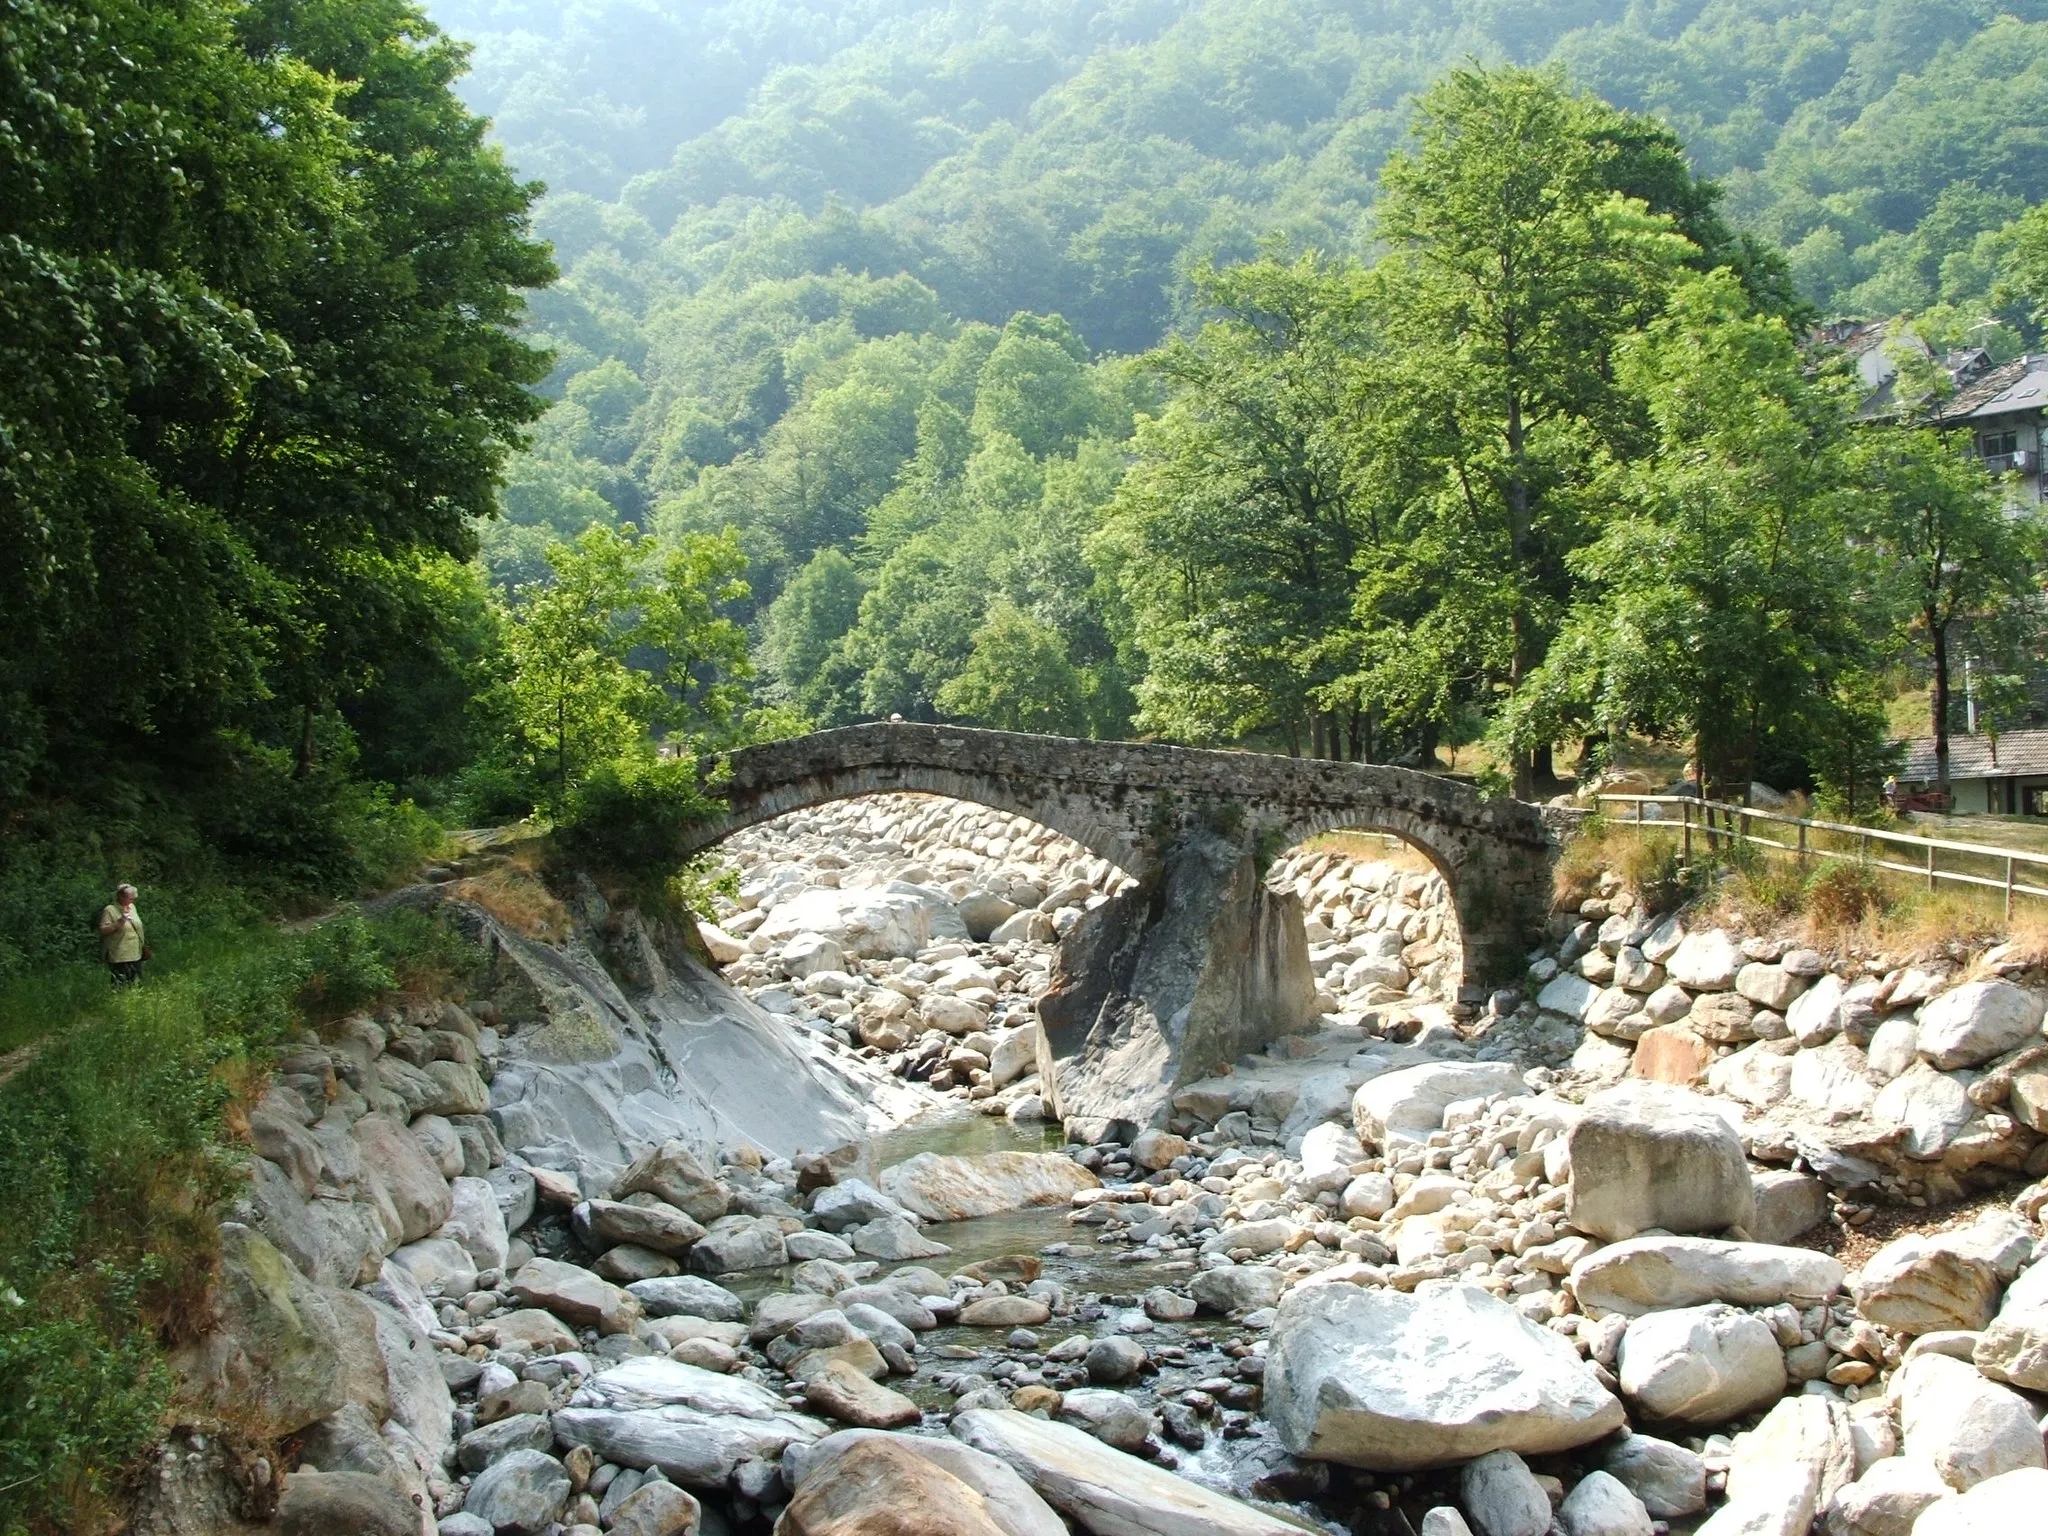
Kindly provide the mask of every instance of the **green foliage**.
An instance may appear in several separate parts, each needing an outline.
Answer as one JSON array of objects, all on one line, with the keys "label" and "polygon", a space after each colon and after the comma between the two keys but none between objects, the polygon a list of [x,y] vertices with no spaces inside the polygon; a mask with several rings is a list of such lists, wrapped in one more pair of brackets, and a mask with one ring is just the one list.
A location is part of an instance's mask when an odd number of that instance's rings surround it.
[{"label": "green foliage", "polygon": [[627,882],[659,885],[674,876],[682,835],[691,824],[715,814],[723,807],[704,790],[696,757],[688,755],[662,758],[625,755],[602,762],[576,784],[568,799],[559,838],[570,858]]},{"label": "green foliage", "polygon": [[470,552],[469,517],[489,510],[496,474],[536,403],[544,357],[510,331],[522,308],[516,290],[548,281],[553,269],[523,228],[534,189],[517,184],[450,91],[463,57],[404,0],[281,5],[265,0],[192,0],[168,7],[93,1],[11,6],[0,22],[0,119],[0,403],[0,646],[10,656],[0,794],[14,803],[108,753],[139,757],[138,733],[191,741],[228,726],[274,742],[297,737],[302,770],[314,720],[344,694],[374,686],[378,661],[401,643],[422,561]]},{"label": "green foliage", "polygon": [[92,1527],[125,1477],[161,1431],[171,1381],[162,1353],[200,1328],[221,1206],[240,1184],[237,1146],[223,1116],[238,1083],[246,1082],[288,1030],[374,1000],[400,979],[415,985],[429,975],[457,985],[477,956],[421,913],[393,914],[371,919],[348,913],[294,935],[243,918],[221,922],[135,988],[73,1001],[59,1013],[23,1020],[19,993],[10,998],[10,1021],[47,1034],[43,1047],[0,1091],[0,1174],[17,1192],[7,1224],[0,1225],[0,1366],[8,1371],[11,1407],[0,1426],[0,1528],[59,1531]]},{"label": "green foliage", "polygon": [[1069,661],[1059,635],[1004,602],[991,609],[976,633],[963,668],[939,688],[933,702],[946,715],[996,729],[1052,735],[1083,735],[1088,723],[1085,678]]}]

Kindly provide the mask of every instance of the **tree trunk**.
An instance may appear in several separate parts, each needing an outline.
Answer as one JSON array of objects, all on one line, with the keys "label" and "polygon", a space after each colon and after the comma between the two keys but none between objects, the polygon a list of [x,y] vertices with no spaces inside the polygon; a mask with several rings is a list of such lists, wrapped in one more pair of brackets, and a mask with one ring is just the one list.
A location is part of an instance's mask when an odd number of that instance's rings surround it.
[{"label": "tree trunk", "polygon": [[308,702],[303,705],[301,729],[293,775],[295,779],[304,779],[310,774],[314,761],[314,736],[315,714],[312,703]]},{"label": "tree trunk", "polygon": [[1554,745],[1545,744],[1535,748],[1532,757],[1532,778],[1535,783],[1541,785],[1555,784],[1556,779],[1554,753]]},{"label": "tree trunk", "polygon": [[1923,615],[1928,626],[1932,649],[1933,671],[1930,706],[1938,788],[1945,794],[1950,787],[1950,748],[1948,727],[1949,677],[1946,624],[1938,622],[1931,607]]}]

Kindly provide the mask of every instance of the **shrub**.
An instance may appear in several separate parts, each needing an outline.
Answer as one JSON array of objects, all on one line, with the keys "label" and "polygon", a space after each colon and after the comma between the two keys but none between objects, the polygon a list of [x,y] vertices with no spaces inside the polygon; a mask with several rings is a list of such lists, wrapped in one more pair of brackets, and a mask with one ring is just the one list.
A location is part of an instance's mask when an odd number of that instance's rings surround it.
[{"label": "shrub", "polygon": [[687,755],[672,758],[626,757],[601,765],[572,790],[558,837],[564,853],[634,888],[659,892],[682,861],[680,849],[684,832],[693,824],[718,813],[723,807],[704,792],[695,757]]},{"label": "shrub", "polygon": [[1884,885],[1879,871],[1861,860],[1831,859],[1823,861],[1805,882],[1804,903],[1808,915],[1822,931],[1859,925],[1870,915],[1882,912],[1886,905]]}]

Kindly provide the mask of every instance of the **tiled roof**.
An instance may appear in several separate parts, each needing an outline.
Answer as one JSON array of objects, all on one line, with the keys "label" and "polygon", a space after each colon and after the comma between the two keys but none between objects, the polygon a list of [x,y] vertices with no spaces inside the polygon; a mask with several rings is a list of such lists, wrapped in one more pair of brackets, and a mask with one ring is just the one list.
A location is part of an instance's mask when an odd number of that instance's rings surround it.
[{"label": "tiled roof", "polygon": [[[2048,728],[2007,731],[1997,737],[1995,760],[1991,736],[1956,733],[1949,738],[1951,778],[1962,779],[2048,775]],[[1908,741],[1898,777],[1906,783],[1933,783],[1937,777],[1934,740],[1930,737]]]},{"label": "tiled roof", "polygon": [[2048,407],[2048,356],[2036,354],[2016,359],[1992,368],[1959,388],[1956,394],[1943,404],[1940,419],[1943,423],[1956,423],[1967,419]]}]

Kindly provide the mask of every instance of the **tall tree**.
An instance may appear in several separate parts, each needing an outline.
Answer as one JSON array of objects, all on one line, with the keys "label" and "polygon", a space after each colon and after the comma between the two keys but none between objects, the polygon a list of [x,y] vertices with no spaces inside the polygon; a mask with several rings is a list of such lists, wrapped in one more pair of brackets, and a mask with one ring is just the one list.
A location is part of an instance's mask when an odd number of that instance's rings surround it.
[{"label": "tall tree", "polygon": [[1847,401],[1829,384],[1813,380],[1790,330],[1781,320],[1754,312],[1732,273],[1690,279],[1678,289],[1670,314],[1617,348],[1616,383],[1640,401],[1655,435],[1645,454],[1607,462],[1599,488],[1610,510],[1598,537],[1568,558],[1584,583],[1543,663],[1531,671],[1504,713],[1500,735],[1518,751],[1567,733],[1628,733],[1689,740],[1704,794],[1743,797],[1768,746],[1784,757],[1801,754],[1847,716],[1837,704],[1876,660],[1885,614],[1874,573],[1851,542]]},{"label": "tall tree", "polygon": [[[1639,419],[1615,387],[1610,359],[1617,340],[1655,317],[1680,265],[1697,252],[1670,220],[1615,190],[1620,170],[1634,170],[1612,131],[1625,121],[1611,107],[1568,91],[1557,73],[1469,68],[1452,72],[1422,98],[1413,148],[1387,162],[1376,228],[1391,249],[1375,271],[1371,295],[1384,347],[1365,378],[1363,415],[1399,439],[1389,458],[1429,464],[1435,475],[1409,509],[1406,536],[1371,576],[1362,592],[1366,629],[1414,628],[1414,617],[1374,611],[1387,592],[1427,591],[1434,607],[1420,622],[1439,642],[1433,649],[1514,690],[1537,664],[1571,587],[1566,555],[1586,537],[1588,477],[1599,450],[1639,436]],[[1534,759],[1515,763],[1516,791],[1532,793]]]},{"label": "tall tree", "polygon": [[1930,730],[1935,746],[1937,782],[1945,793],[1950,781],[1951,636],[1958,622],[2034,595],[2045,541],[2037,512],[2007,504],[2003,491],[1967,449],[1933,429],[1904,426],[1872,430],[1854,455],[1863,492],[1864,531],[1884,554],[1910,625],[1925,646],[1930,670]]}]

